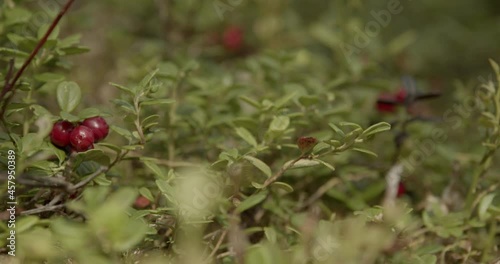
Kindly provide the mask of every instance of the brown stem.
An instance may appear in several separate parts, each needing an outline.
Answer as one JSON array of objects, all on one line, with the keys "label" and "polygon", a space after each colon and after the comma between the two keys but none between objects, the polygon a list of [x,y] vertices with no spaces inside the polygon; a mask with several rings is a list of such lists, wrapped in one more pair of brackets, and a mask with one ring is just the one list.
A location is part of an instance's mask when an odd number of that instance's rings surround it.
[{"label": "brown stem", "polygon": [[59,204],[61,205],[45,206],[29,210],[23,211],[19,214],[24,215],[29,215],[41,213],[43,212],[54,211],[62,208],[66,206],[63,204]]},{"label": "brown stem", "polygon": [[98,176],[103,173],[108,171],[109,169],[109,167],[102,166],[92,174],[88,176],[86,178],[70,188],[70,190],[75,190],[84,186],[90,182]]},{"label": "brown stem", "polygon": [[268,186],[274,182],[279,178],[289,169],[297,162],[302,159],[306,157],[308,155],[303,154],[282,167],[281,167],[279,171],[271,177],[267,179],[264,183],[262,188],[264,188]]},{"label": "brown stem", "polygon": [[226,229],[225,229],[219,238],[219,239],[211,253],[208,257],[207,260],[207,262],[210,262],[215,255],[218,250],[219,249],[227,234],[228,230]]}]

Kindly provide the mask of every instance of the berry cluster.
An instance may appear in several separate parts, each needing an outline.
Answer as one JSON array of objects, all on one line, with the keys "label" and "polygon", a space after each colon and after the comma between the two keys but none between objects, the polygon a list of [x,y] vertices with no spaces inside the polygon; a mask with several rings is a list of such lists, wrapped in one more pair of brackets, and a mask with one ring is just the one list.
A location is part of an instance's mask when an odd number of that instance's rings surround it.
[{"label": "berry cluster", "polygon": [[94,143],[99,142],[107,136],[109,132],[109,127],[105,119],[99,116],[88,118],[76,125],[66,120],[59,121],[54,124],[50,136],[51,142],[57,147],[69,149],[78,152],[86,151],[94,148]]}]

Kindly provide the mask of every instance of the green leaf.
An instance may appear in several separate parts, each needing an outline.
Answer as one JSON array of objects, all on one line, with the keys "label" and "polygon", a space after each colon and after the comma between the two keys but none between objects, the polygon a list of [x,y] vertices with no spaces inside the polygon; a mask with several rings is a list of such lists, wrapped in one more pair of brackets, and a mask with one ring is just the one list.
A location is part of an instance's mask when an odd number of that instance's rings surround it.
[{"label": "green leaf", "polygon": [[[26,9],[18,7],[17,7],[6,10],[4,13],[6,19],[5,21],[5,25],[11,25],[21,23],[27,23],[30,19],[32,17],[32,13]],[[2,4],[4,8],[6,4]]]},{"label": "green leaf", "polygon": [[68,47],[62,48],[59,50],[63,53],[60,55],[70,55],[79,54],[87,52],[91,51],[90,50],[90,48],[82,46],[71,46],[73,47]]},{"label": "green leaf", "polygon": [[246,96],[240,96],[239,98],[245,102],[253,106],[258,109],[261,107],[260,103]]},{"label": "green leaf", "polygon": [[178,67],[174,64],[170,62],[166,62],[159,65],[159,68],[158,75],[165,77],[169,77],[172,78],[178,75]]},{"label": "green leaf", "polygon": [[277,238],[277,234],[275,229],[272,227],[264,227],[264,232],[266,237],[269,242],[274,243],[276,243]]},{"label": "green leaf", "polygon": [[489,194],[485,196],[484,196],[479,204],[478,209],[478,215],[480,220],[482,221],[486,221],[490,216],[489,212],[488,214],[488,209],[492,203],[493,200],[496,195],[497,194]]},{"label": "green leaf", "polygon": [[137,115],[136,111],[133,105],[130,103],[124,100],[118,99],[112,99],[111,102],[125,110],[128,113],[135,115]]},{"label": "green leaf", "polygon": [[[312,167],[317,166],[321,164],[319,161],[310,159],[302,159],[293,164],[295,165],[293,165],[290,169],[296,169]],[[287,166],[293,160],[289,160],[291,161],[286,162],[284,166]]]},{"label": "green leaf", "polygon": [[375,153],[369,150],[360,148],[352,148],[352,150],[360,152],[366,154],[376,157],[377,157],[379,156]]},{"label": "green leaf", "polygon": [[388,123],[384,122],[380,122],[369,127],[365,130],[363,132],[360,137],[361,137],[365,138],[378,133],[389,130],[391,129],[391,125]]},{"label": "green leaf", "polygon": [[106,147],[114,151],[118,154],[122,153],[121,152],[121,148],[119,146],[107,143],[101,142],[97,144],[99,144],[99,146],[101,146]]},{"label": "green leaf", "polygon": [[139,87],[143,88],[147,87],[147,86],[155,76],[158,73],[159,69],[156,69],[146,75],[140,82],[139,85]]},{"label": "green leaf", "polygon": [[340,122],[339,125],[341,126],[345,126],[354,127],[356,129],[360,128],[361,129],[363,128],[359,125],[355,123],[349,122]]},{"label": "green leaf", "polygon": [[129,140],[133,139],[132,138],[132,133],[128,130],[114,125],[110,125],[111,129],[121,135]]},{"label": "green leaf", "polygon": [[93,180],[97,185],[104,186],[108,186],[112,184],[112,181],[107,178],[105,174],[100,174],[100,175],[93,179]]},{"label": "green leaf", "polygon": [[156,115],[156,114],[147,117],[143,119],[141,123],[141,128],[142,126],[143,130],[147,130],[149,128],[159,124],[160,115]]},{"label": "green leaf", "polygon": [[80,161],[94,161],[102,165],[107,166],[110,164],[110,158],[101,150],[96,149],[92,149],[87,151],[78,153],[76,157],[77,158],[82,160]]},{"label": "green leaf", "polygon": [[278,132],[285,131],[288,127],[290,123],[290,118],[286,116],[275,116],[271,122],[270,125],[269,130]]},{"label": "green leaf", "polygon": [[[40,39],[44,36],[50,27],[52,25],[48,24],[45,24],[40,27],[39,28],[37,34],[37,38]],[[51,33],[48,38],[50,40],[56,40],[59,34],[59,26],[56,26]]]},{"label": "green leaf", "polygon": [[175,202],[174,196],[175,194],[175,189],[165,180],[156,180],[155,182],[158,187],[158,188],[163,195],[171,202]]},{"label": "green leaf", "polygon": [[149,189],[145,187],[141,187],[139,190],[139,193],[146,198],[151,201],[154,201],[155,200],[153,195]]},{"label": "green leaf", "polygon": [[86,108],[79,112],[78,116],[80,119],[84,119],[97,116],[100,116],[101,114],[100,110],[95,108]]},{"label": "green leaf", "polygon": [[16,224],[16,233],[21,233],[29,229],[38,223],[40,219],[36,216],[26,216],[19,219]]},{"label": "green leaf", "polygon": [[319,97],[315,95],[302,95],[304,96],[300,96],[298,100],[301,105],[305,107],[308,107],[317,104],[319,101]]},{"label": "green leaf", "polygon": [[275,187],[279,189],[283,190],[287,193],[291,193],[294,190],[292,186],[286,183],[282,182],[275,182],[270,185],[271,187]]},{"label": "green leaf", "polygon": [[69,113],[75,109],[79,105],[81,98],[81,91],[79,86],[74,82],[62,82],[57,89],[57,101],[61,110]]},{"label": "green leaf", "polygon": [[235,128],[236,133],[245,141],[249,144],[254,147],[257,147],[257,142],[254,136],[246,129],[242,127],[237,127],[239,128]]},{"label": "green leaf", "polygon": [[252,164],[257,168],[263,172],[268,178],[271,177],[272,173],[270,167],[266,164],[260,160],[256,158],[251,156],[246,155],[242,157]]},{"label": "green leaf", "polygon": [[319,159],[314,159],[314,161],[316,161],[320,163],[326,167],[333,171],[335,171],[335,168],[330,164],[326,162]]},{"label": "green leaf", "polygon": [[158,179],[166,179],[166,176],[159,166],[153,162],[152,161],[142,160],[144,164],[145,164],[148,169],[156,175]]},{"label": "green leaf", "polygon": [[131,89],[121,85],[114,83],[110,82],[109,84],[125,92],[130,94],[131,95],[135,95],[135,92]]},{"label": "green leaf", "polygon": [[345,137],[345,133],[337,126],[333,123],[329,123],[330,128],[336,133],[341,136],[344,137]]},{"label": "green leaf", "polygon": [[250,196],[239,204],[236,209],[236,212],[241,213],[255,206],[265,200],[267,196],[268,192],[267,190],[263,191],[260,191],[257,193]]},{"label": "green leaf", "polygon": [[140,102],[140,105],[155,105],[166,104],[170,104],[175,103],[175,100],[171,99],[153,99],[149,100]]},{"label": "green leaf", "polygon": [[489,60],[489,61],[491,65],[491,66],[497,75],[500,75],[500,67],[494,60],[490,59]]},{"label": "green leaf", "polygon": [[296,92],[292,92],[294,93],[289,94],[278,100],[276,102],[274,106],[276,109],[280,109],[284,106],[298,94]]},{"label": "green leaf", "polygon": [[0,48],[0,54],[10,56],[20,57],[25,58],[29,57],[30,54],[19,50],[9,48],[1,47]]},{"label": "green leaf", "polygon": [[60,116],[63,120],[67,120],[71,122],[76,122],[80,120],[81,119],[77,116],[71,114],[65,111],[61,111],[59,115],[60,115]]},{"label": "green leaf", "polygon": [[38,74],[34,76],[35,79],[42,82],[60,82],[64,80],[65,79],[64,75],[52,73],[41,73],[43,74]]}]

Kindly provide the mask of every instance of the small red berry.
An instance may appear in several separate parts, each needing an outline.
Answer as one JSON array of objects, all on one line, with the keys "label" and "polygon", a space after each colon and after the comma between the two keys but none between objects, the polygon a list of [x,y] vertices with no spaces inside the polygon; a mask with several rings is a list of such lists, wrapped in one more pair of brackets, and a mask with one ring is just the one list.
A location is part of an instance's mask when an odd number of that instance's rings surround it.
[{"label": "small red berry", "polygon": [[404,184],[401,182],[399,182],[397,193],[397,197],[401,197],[402,196],[406,193],[406,189]]},{"label": "small red berry", "polygon": [[70,122],[65,120],[61,121],[59,121],[54,124],[50,135],[51,142],[56,146],[64,148],[70,144],[70,135],[73,129],[74,129],[74,125]]},{"label": "small red berry", "polygon": [[150,205],[151,201],[150,203],[149,199],[148,199],[141,195],[142,196],[137,197],[137,198],[134,203],[134,205],[135,207],[140,209],[145,208]]},{"label": "small red berry", "polygon": [[73,129],[73,130],[70,135],[70,142],[74,150],[78,151],[76,152],[81,152],[86,151],[90,149],[93,149],[93,145],[94,141],[95,140],[94,135],[91,129],[85,126],[81,125],[80,125]]},{"label": "small red berry", "polygon": [[303,154],[313,149],[314,147],[318,142],[318,141],[316,138],[312,137],[299,137],[297,141],[297,145]]},{"label": "small red berry", "polygon": [[405,103],[407,96],[407,91],[403,88],[402,88],[395,94],[395,98],[397,102],[401,103]]},{"label": "small red berry", "polygon": [[[387,94],[383,94],[379,96],[378,99],[376,106],[378,111],[380,112],[393,113],[396,109],[396,104],[390,102],[394,100],[394,99],[393,95]],[[386,101],[388,102],[383,102]]]},{"label": "small red berry", "polygon": [[88,118],[83,121],[82,124],[83,125],[91,129],[94,135],[95,141],[96,142],[98,142],[103,139],[108,135],[109,131],[109,126],[105,120],[105,119],[99,116],[95,116],[95,117]]},{"label": "small red berry", "polygon": [[229,51],[233,52],[237,52],[238,51],[243,47],[244,35],[242,29],[236,26],[233,26],[228,28],[224,31],[222,39],[224,47]]}]

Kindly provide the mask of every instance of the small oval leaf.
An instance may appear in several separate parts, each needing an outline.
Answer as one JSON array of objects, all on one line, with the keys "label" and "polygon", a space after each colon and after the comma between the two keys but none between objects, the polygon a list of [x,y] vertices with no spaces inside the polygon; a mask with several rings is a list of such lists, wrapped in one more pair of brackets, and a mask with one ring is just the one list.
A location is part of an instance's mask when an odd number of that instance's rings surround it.
[{"label": "small oval leaf", "polygon": [[79,85],[74,82],[63,82],[58,85],[57,92],[57,99],[59,106],[61,110],[69,113],[77,107],[80,102],[81,98],[81,91]]}]

